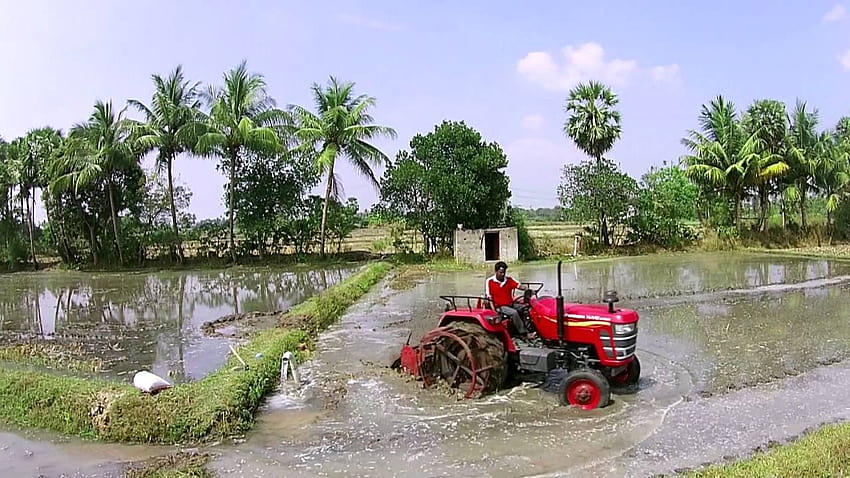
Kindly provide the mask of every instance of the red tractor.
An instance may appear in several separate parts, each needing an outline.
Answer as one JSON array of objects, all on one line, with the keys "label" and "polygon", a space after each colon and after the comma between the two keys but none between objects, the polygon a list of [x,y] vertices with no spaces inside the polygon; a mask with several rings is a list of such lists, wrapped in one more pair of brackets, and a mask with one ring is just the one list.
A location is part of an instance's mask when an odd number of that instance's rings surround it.
[{"label": "red tractor", "polygon": [[417,346],[403,345],[401,355],[392,366],[420,378],[427,388],[441,382],[465,392],[464,398],[483,395],[504,387],[509,380],[543,373],[557,381],[557,389],[561,404],[575,406],[588,410],[609,404],[611,388],[633,389],[641,372],[636,352],[638,314],[634,310],[615,308],[614,304],[619,300],[615,291],[607,291],[603,300],[607,305],[564,303],[561,293],[561,261],[558,261],[558,297],[536,295],[543,288],[543,283],[525,283],[530,288],[513,302],[531,331],[537,332],[538,339],[526,341],[518,339],[508,319],[494,310],[489,298],[476,296],[440,296],[448,302],[437,327],[424,335]]}]

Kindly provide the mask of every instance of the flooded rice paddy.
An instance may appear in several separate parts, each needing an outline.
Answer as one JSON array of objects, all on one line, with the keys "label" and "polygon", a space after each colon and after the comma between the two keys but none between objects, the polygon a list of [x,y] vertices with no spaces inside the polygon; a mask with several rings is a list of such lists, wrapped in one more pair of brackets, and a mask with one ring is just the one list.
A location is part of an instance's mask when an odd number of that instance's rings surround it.
[{"label": "flooded rice paddy", "polygon": [[[566,300],[597,303],[606,289],[620,292],[620,307],[636,309],[640,315],[638,350],[643,370],[637,394],[615,395],[613,405],[587,413],[558,406],[557,397],[532,382],[474,401],[456,401],[437,391],[427,391],[387,368],[410,335],[412,342],[433,326],[444,307],[440,294],[479,294],[486,274],[469,272],[424,273],[391,277],[370,292],[319,339],[316,359],[301,365],[301,384],[285,383],[262,407],[256,428],[245,438],[204,449],[215,455],[210,467],[220,476],[500,476],[647,476],[746,454],[757,447],[792,438],[812,426],[850,418],[850,409],[840,399],[850,382],[850,309],[844,306],[850,284],[850,262],[744,253],[721,253],[641,257],[564,264],[562,280]],[[0,434],[0,449],[19,466],[26,462],[41,474],[63,469],[58,458],[87,449],[85,464],[71,470],[82,476],[118,476],[121,462],[163,452],[159,448],[83,445],[72,439],[50,444],[50,452],[25,455],[29,434]],[[508,273],[521,280],[545,282],[542,293],[556,295],[555,264],[512,267]]]},{"label": "flooded rice paddy", "polygon": [[81,359],[96,358],[101,361],[99,375],[126,380],[136,371],[146,369],[177,382],[200,379],[224,363],[233,334],[224,328],[212,336],[201,331],[204,324],[226,315],[262,311],[285,310],[347,277],[356,270],[356,266],[343,266],[312,271],[305,269],[286,270],[259,268],[238,268],[217,271],[118,273],[43,272],[0,275],[0,344],[31,343],[71,350]]}]

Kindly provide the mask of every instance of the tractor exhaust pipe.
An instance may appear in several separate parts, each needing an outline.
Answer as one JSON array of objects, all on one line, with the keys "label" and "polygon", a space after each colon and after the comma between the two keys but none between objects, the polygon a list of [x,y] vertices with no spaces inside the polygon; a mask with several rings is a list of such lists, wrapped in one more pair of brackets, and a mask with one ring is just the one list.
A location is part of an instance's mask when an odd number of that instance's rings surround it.
[{"label": "tractor exhaust pipe", "polygon": [[557,266],[557,272],[558,294],[556,298],[557,330],[559,346],[563,346],[564,336],[564,315],[563,308],[564,302],[562,294],[562,286],[561,271],[562,261],[559,259]]}]

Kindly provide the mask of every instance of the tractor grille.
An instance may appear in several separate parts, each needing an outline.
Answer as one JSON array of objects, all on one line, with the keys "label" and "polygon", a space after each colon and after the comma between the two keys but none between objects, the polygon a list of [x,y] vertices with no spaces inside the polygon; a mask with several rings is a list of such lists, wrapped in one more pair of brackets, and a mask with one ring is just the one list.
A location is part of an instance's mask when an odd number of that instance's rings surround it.
[{"label": "tractor grille", "polygon": [[619,335],[614,335],[614,343],[615,347],[612,348],[610,338],[608,331],[600,331],[600,337],[605,354],[608,358],[620,360],[630,357],[635,353],[637,338],[637,328],[635,325],[635,330],[627,334]]}]

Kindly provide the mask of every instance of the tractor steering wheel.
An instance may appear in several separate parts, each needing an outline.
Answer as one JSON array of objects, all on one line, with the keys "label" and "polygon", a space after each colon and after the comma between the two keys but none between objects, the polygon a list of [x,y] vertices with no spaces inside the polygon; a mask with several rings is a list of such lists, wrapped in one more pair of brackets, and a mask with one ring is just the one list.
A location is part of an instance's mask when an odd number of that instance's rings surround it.
[{"label": "tractor steering wheel", "polygon": [[530,299],[537,294],[537,291],[530,289],[525,289],[522,296],[516,297],[513,301],[513,307],[517,309],[525,309],[530,308]]}]

